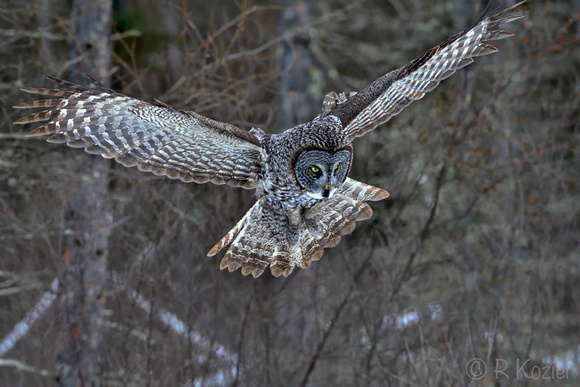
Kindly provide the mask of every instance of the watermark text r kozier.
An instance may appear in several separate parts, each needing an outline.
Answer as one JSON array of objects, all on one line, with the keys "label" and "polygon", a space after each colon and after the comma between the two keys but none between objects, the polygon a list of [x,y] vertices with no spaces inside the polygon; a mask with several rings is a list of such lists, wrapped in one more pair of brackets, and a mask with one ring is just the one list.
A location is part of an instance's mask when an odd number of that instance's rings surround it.
[{"label": "watermark text r kozier", "polygon": [[473,358],[467,362],[465,369],[467,376],[474,380],[482,379],[487,376],[496,379],[508,379],[513,378],[519,380],[525,379],[544,380],[548,380],[569,379],[568,369],[559,368],[554,364],[547,364],[539,365],[532,363],[530,359],[523,360],[517,358],[515,364],[510,364],[507,360],[499,358],[489,361],[489,364],[483,360],[478,358]]}]

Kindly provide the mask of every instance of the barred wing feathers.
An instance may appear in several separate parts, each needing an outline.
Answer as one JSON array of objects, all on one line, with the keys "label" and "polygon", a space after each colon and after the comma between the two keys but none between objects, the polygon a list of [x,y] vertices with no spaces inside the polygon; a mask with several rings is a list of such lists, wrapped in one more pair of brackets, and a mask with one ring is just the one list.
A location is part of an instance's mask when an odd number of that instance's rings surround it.
[{"label": "barred wing feathers", "polygon": [[50,135],[48,142],[65,143],[74,148],[83,148],[89,153],[111,158],[128,167],[137,166],[139,170],[180,179],[185,182],[224,184],[250,189],[256,187],[256,180],[265,159],[264,152],[255,136],[235,126],[211,120],[193,112],[183,111],[164,104],[155,105],[119,94],[92,80],[98,89],[87,89],[59,79],[47,77],[51,80],[70,89],[65,91],[36,88],[23,89],[25,92],[57,98],[26,102],[14,108],[45,108],[49,109],[19,119],[15,124],[24,124],[45,121],[50,121],[29,132],[28,136]]},{"label": "barred wing feathers", "polygon": [[526,1],[522,1],[514,6],[507,8],[492,16],[482,19],[474,26],[459,33],[421,55],[408,64],[381,77],[358,93],[330,95],[325,100],[324,112],[339,117],[343,123],[345,132],[350,139],[360,136],[389,120],[414,101],[422,98],[427,92],[431,91],[443,80],[449,77],[456,71],[472,63],[474,57],[486,55],[496,52],[496,48],[485,42],[502,39],[513,36],[511,32],[493,29],[499,25],[508,23],[523,17],[519,15],[511,16],[505,16]]}]

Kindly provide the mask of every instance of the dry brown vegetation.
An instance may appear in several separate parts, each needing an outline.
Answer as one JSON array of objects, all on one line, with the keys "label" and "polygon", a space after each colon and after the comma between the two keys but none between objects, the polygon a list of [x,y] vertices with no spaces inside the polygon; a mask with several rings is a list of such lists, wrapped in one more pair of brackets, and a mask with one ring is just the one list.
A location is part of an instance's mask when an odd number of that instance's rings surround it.
[{"label": "dry brown vegetation", "polygon": [[[219,258],[206,258],[207,251],[245,213],[254,200],[251,192],[221,186],[184,184],[108,163],[103,196],[111,205],[104,291],[98,296],[105,308],[89,318],[102,337],[96,358],[100,370],[91,377],[103,385],[285,385],[335,386],[340,385],[576,385],[580,376],[579,141],[580,39],[578,0],[532,2],[521,8],[525,18],[506,27],[517,36],[498,43],[499,53],[476,60],[389,123],[355,142],[355,162],[350,176],[391,191],[390,199],[372,204],[374,215],[308,270],[296,270],[290,277],[275,279],[267,272],[257,280],[218,270]],[[317,115],[325,92],[357,90],[478,19],[483,4],[457,0],[425,1],[253,1],[119,0],[114,2],[110,83],[115,90],[150,102],[153,98],[236,125],[278,131]],[[63,373],[66,310],[62,286],[69,262],[67,212],[72,194],[92,177],[77,172],[93,161],[86,153],[23,136],[30,128],[11,124],[22,114],[10,107],[31,99],[18,88],[50,86],[41,74],[67,78],[83,59],[68,50],[74,39],[69,2],[63,0],[3,1],[0,21],[0,386],[53,385]],[[472,358],[481,358],[489,367],[484,379],[473,381],[465,370]],[[531,372],[533,367],[555,369],[548,381]],[[15,330],[22,322],[32,322],[24,335]],[[521,374],[516,367],[529,359]]]}]

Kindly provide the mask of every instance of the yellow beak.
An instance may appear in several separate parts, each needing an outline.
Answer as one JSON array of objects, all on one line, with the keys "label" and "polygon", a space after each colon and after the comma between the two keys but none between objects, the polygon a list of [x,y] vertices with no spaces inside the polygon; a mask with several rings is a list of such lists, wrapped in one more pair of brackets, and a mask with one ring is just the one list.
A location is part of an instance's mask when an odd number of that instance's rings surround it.
[{"label": "yellow beak", "polygon": [[328,190],[329,189],[329,185],[327,183],[325,186],[325,190]]}]

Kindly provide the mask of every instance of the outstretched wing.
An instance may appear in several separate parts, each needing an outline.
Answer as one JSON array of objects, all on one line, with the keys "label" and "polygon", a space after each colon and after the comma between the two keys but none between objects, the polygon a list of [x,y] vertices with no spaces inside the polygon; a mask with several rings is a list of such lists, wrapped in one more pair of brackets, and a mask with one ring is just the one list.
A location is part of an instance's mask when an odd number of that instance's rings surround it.
[{"label": "outstretched wing", "polygon": [[265,154],[258,140],[254,135],[235,126],[211,120],[193,112],[183,111],[164,104],[155,105],[119,94],[91,79],[97,88],[89,89],[55,78],[47,78],[70,89],[65,91],[35,88],[22,89],[26,92],[58,98],[33,101],[14,106],[16,108],[45,108],[49,109],[19,119],[14,124],[24,124],[43,121],[50,121],[29,132],[28,136],[50,135],[48,142],[65,143],[72,147],[85,149],[88,153],[101,155],[106,158],[113,158],[126,167],[138,166],[138,170],[180,179],[185,182],[224,184],[250,189],[255,187],[258,174],[262,171]]},{"label": "outstretched wing", "polygon": [[414,101],[420,99],[428,92],[432,90],[443,80],[452,75],[455,71],[468,65],[473,62],[473,57],[488,55],[498,50],[485,42],[511,37],[514,33],[493,28],[501,24],[508,23],[523,17],[519,15],[511,16],[504,16],[526,1],[523,1],[492,16],[482,19],[472,27],[459,33],[433,48],[425,52],[405,66],[391,72],[381,77],[358,93],[342,94],[331,93],[324,99],[323,114],[334,115],[342,121],[345,133],[350,139],[360,136],[389,120]]},{"label": "outstretched wing", "polygon": [[356,228],[356,222],[368,219],[372,214],[372,208],[365,202],[383,200],[389,196],[388,191],[347,178],[344,184],[330,199],[322,201],[302,213],[299,209],[288,217],[284,223],[285,227],[276,227],[274,232],[269,228],[267,220],[276,218],[275,211],[272,212],[266,199],[262,196],[237,224],[209,251],[208,256],[213,256],[230,244],[231,245],[221,260],[220,268],[232,271],[241,268],[242,274],[257,277],[269,266],[273,275],[277,277],[281,275],[288,276],[295,267],[308,268],[312,262],[321,259],[325,248],[331,248],[339,244],[342,236],[350,233]]}]

